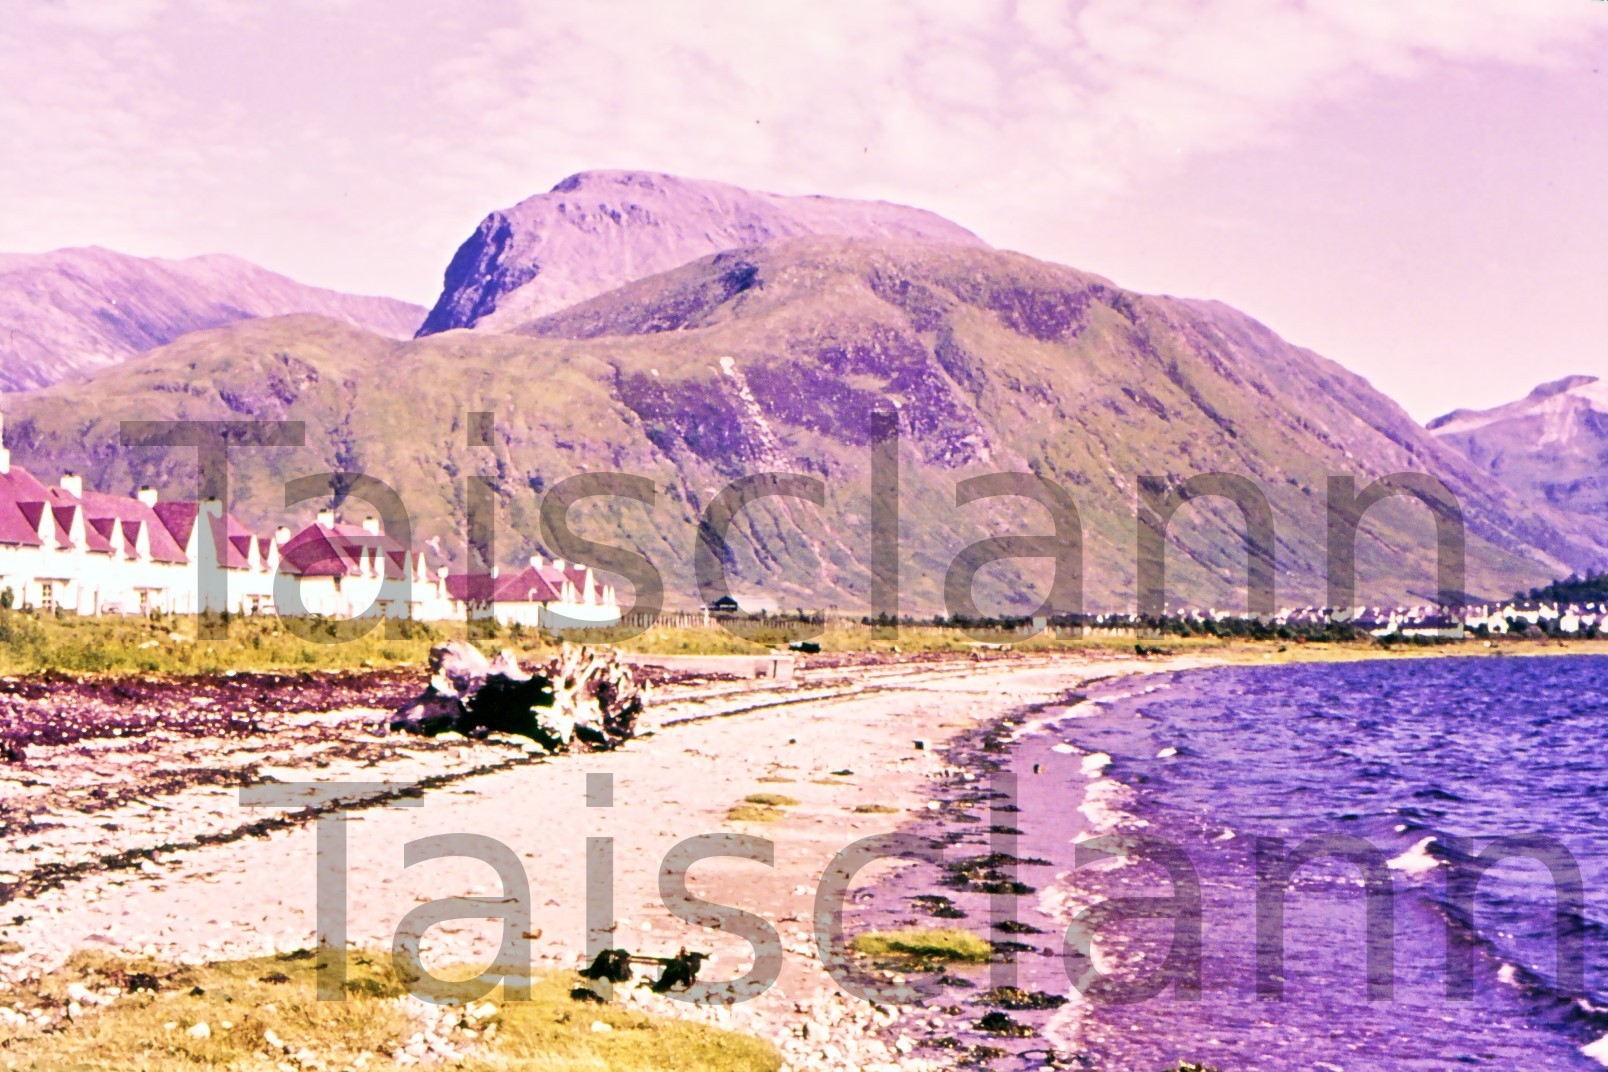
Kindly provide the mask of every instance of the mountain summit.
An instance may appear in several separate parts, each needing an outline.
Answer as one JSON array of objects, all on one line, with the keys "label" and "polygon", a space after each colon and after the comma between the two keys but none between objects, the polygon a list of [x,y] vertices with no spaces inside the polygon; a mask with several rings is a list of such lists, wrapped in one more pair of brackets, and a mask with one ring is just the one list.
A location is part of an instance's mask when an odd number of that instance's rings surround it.
[{"label": "mountain summit", "polygon": [[1461,409],[1429,422],[1427,428],[1443,441],[1457,449],[1482,470],[1527,497],[1601,520],[1608,519],[1608,383],[1589,375],[1574,375],[1538,386],[1525,398],[1485,411]]},{"label": "mountain summit", "polygon": [[418,333],[420,337],[456,328],[508,329],[642,278],[724,250],[806,235],[923,240],[987,248],[975,234],[932,213],[888,202],[762,193],[723,183],[641,171],[599,170],[572,174],[549,191],[487,216],[457,252],[446,271],[443,292]]}]

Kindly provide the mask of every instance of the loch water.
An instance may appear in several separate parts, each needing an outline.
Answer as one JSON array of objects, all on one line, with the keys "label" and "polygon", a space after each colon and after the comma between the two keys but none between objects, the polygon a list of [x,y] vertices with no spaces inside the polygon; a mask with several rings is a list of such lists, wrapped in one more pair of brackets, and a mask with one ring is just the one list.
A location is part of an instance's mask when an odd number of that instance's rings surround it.
[{"label": "loch water", "polygon": [[[1019,877],[1031,885],[1016,914],[1044,932],[1013,968],[1022,987],[1069,995],[1070,1002],[1038,1023],[1044,1039],[1102,1069],[1158,1070],[1188,1059],[1228,1070],[1594,1069],[1608,1060],[1608,810],[1608,658],[1485,656],[1212,669],[1113,681],[1023,727],[996,782],[997,823],[1008,815]],[[1188,926],[1182,935],[1185,984],[1146,995],[1143,980],[1167,976],[1180,918],[1191,919],[1192,885],[1199,888],[1199,995],[1191,994]],[[1114,918],[1153,908],[1152,919],[1106,919],[1087,957],[1077,940],[1100,902]],[[1104,862],[1076,858],[1081,846],[1130,853]],[[1469,880],[1481,853],[1491,856],[1476,885]],[[1304,845],[1314,858],[1292,868],[1292,853]]]}]

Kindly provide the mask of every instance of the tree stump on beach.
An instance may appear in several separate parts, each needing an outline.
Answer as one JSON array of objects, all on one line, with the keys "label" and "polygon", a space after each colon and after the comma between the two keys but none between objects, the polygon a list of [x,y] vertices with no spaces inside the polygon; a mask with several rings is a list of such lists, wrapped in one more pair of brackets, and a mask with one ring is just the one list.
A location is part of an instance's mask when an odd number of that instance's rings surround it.
[{"label": "tree stump on beach", "polygon": [[610,750],[633,736],[644,705],[643,696],[630,671],[613,650],[565,644],[554,658],[532,671],[526,671],[511,652],[505,650],[490,660],[467,642],[451,641],[433,647],[430,656],[431,679],[425,693],[406,704],[391,723],[391,729],[433,736],[450,731],[479,739],[502,733],[528,738],[546,752]]}]

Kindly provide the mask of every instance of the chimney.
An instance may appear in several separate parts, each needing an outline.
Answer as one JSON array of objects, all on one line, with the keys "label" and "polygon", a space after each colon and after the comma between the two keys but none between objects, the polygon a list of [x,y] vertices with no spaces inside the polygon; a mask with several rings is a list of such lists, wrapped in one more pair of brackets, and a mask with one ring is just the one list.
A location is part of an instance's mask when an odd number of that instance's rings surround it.
[{"label": "chimney", "polygon": [[325,509],[319,511],[316,518],[316,523],[320,526],[328,528],[334,526],[335,522],[335,516],[332,509]]},{"label": "chimney", "polygon": [[82,497],[83,493],[82,479],[80,475],[69,472],[62,475],[59,486],[66,492],[75,497]]},{"label": "chimney", "polygon": [[286,526],[279,526],[276,530],[273,542],[277,545],[282,545],[288,541],[292,534],[291,530]]},{"label": "chimney", "polygon": [[10,465],[10,451],[4,447],[4,437],[3,414],[0,414],[0,474],[4,474],[9,473]]},{"label": "chimney", "polygon": [[529,562],[531,567],[537,570],[541,570],[546,566],[543,558],[540,554],[530,556]]},{"label": "chimney", "polygon": [[139,501],[149,507],[154,507],[157,503],[159,498],[157,490],[149,486],[142,486],[137,493],[137,497]]},{"label": "chimney", "polygon": [[210,515],[218,517],[222,517],[222,502],[218,499],[209,497],[201,502],[201,510]]},{"label": "chimney", "polygon": [[362,524],[364,531],[372,535],[378,536],[381,531],[380,523],[373,515],[366,516]]},{"label": "chimney", "polygon": [[552,562],[553,568],[561,572],[565,570],[566,566],[565,560],[556,558]]}]

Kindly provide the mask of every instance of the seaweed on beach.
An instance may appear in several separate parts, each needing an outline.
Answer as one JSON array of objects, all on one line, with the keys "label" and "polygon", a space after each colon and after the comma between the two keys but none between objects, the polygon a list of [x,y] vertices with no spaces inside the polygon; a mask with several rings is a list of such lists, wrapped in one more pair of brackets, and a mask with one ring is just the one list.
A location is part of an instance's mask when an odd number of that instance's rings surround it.
[{"label": "seaweed on beach", "polygon": [[910,897],[910,901],[929,916],[940,918],[957,919],[966,917],[967,913],[954,904],[952,900],[946,896],[934,894],[924,894]]},{"label": "seaweed on beach", "polygon": [[1067,1004],[1067,997],[1045,992],[1032,992],[1009,986],[991,988],[978,996],[978,1002],[984,1005],[1015,1011],[1055,1009]]},{"label": "seaweed on beach", "polygon": [[1036,951],[1037,947],[1024,943],[1012,940],[991,940],[989,944],[995,954],[1006,956]]},{"label": "seaweed on beach", "polygon": [[1005,869],[1023,865],[1030,866],[1048,866],[1050,862],[1039,858],[1019,858],[1009,853],[993,852],[968,858],[945,865],[946,875],[942,883],[950,888],[964,891],[995,894],[1027,895],[1036,892],[1035,888],[1006,874]]},{"label": "seaweed on beach", "polygon": [[996,1011],[985,1014],[978,1022],[977,1027],[984,1032],[1001,1036],[1022,1038],[1033,1037],[1038,1033],[1029,1025],[1019,1023],[1003,1012]]},{"label": "seaweed on beach", "polygon": [[244,738],[268,732],[264,722],[272,717],[395,704],[415,692],[423,675],[419,671],[399,670],[282,673],[257,672],[165,677],[77,677],[53,671],[24,677],[0,679],[0,737],[19,752],[29,747],[60,747],[94,739],[137,738],[153,732],[182,737]]}]

